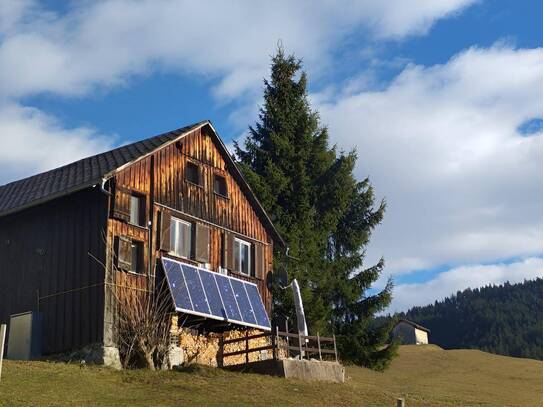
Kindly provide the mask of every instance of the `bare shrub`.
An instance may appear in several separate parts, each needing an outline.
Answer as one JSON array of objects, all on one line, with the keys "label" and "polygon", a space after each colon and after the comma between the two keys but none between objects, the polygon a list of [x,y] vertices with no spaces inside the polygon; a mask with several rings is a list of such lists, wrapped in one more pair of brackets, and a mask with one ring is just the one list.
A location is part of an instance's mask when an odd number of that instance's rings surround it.
[{"label": "bare shrub", "polygon": [[124,285],[111,285],[111,289],[115,303],[115,336],[124,367],[141,366],[154,370],[161,368],[165,362],[170,342],[170,331],[172,311],[172,300],[166,283],[163,279],[154,291],[150,291]]}]

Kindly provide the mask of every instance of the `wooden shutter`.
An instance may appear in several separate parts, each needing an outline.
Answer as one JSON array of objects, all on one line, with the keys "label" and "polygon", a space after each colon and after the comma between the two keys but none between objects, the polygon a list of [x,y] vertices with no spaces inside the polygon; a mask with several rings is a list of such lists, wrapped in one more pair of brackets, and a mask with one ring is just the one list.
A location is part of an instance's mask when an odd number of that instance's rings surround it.
[{"label": "wooden shutter", "polygon": [[252,246],[254,247],[253,254],[253,275],[259,279],[263,279],[265,274],[265,255],[264,257],[265,249],[263,244],[256,243]]},{"label": "wooden shutter", "polygon": [[132,243],[131,239],[125,237],[117,236],[115,240],[115,261],[117,268],[122,270],[131,271],[132,269]]},{"label": "wooden shutter", "polygon": [[119,186],[116,186],[114,195],[113,204],[113,217],[127,222],[130,221],[130,214],[131,196],[129,191]]},{"label": "wooden shutter", "polygon": [[171,225],[171,215],[165,211],[161,211],[160,219],[159,242],[159,249],[168,252],[172,251],[171,242],[171,237],[170,233]]},{"label": "wooden shutter", "polygon": [[195,228],[195,260],[201,263],[209,263],[210,253],[210,230],[208,226],[196,223]]},{"label": "wooden shutter", "polygon": [[225,267],[229,270],[234,270],[234,235],[226,231],[224,235],[223,254],[224,252]]}]

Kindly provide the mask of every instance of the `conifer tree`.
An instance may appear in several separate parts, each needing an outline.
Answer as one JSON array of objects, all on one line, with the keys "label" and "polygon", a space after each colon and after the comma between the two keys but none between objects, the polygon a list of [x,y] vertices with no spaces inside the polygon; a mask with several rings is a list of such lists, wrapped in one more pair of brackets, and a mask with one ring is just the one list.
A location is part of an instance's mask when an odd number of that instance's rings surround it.
[{"label": "conifer tree", "polygon": [[[276,252],[276,267],[288,265],[288,280],[295,278],[300,282],[310,332],[325,334],[337,333],[342,358],[353,362],[378,369],[384,369],[395,353],[396,345],[385,346],[390,330],[390,325],[376,327],[371,323],[375,314],[390,304],[392,285],[390,281],[382,291],[374,295],[368,295],[368,290],[378,278],[384,266],[383,260],[368,269],[363,268],[365,249],[373,229],[381,222],[385,209],[384,201],[376,206],[372,187],[368,179],[358,182],[353,173],[357,158],[356,152],[338,152],[335,146],[330,147],[327,127],[321,126],[318,113],[311,109],[307,96],[307,77],[301,62],[292,55],[287,56],[281,47],[272,59],[271,80],[264,80],[264,104],[260,111],[259,120],[250,130],[243,147],[236,143],[236,154],[243,173],[287,243],[290,257]],[[276,312],[294,317],[291,292],[277,289],[274,296]]]}]

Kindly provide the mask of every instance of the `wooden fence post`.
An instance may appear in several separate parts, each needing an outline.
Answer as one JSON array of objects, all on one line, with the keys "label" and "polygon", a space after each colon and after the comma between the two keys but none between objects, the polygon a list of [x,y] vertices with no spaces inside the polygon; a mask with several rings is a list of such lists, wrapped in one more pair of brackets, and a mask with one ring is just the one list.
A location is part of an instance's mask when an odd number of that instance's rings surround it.
[{"label": "wooden fence post", "polygon": [[7,327],[7,325],[3,324],[1,325],[0,326],[0,379],[1,381],[2,368],[4,349],[5,339]]},{"label": "wooden fence post", "polygon": [[405,399],[403,398],[398,398],[397,401],[397,407],[405,407]]},{"label": "wooden fence post", "polygon": [[290,342],[288,334],[289,333],[288,318],[286,318],[285,321],[285,332],[287,333],[286,340],[287,344],[286,355],[287,360],[290,356],[290,352],[289,345],[290,347]]},{"label": "wooden fence post", "polygon": [[319,332],[317,332],[317,342],[318,344],[319,358],[321,362],[322,360],[321,345]]},{"label": "wooden fence post", "polygon": [[277,325],[276,326],[276,331],[274,336],[272,333],[272,338],[273,354],[273,358],[274,360],[278,360],[279,358],[278,352],[279,342],[279,329]]},{"label": "wooden fence post", "polygon": [[220,368],[224,367],[224,333],[221,333],[220,337],[219,338],[219,357],[218,364]]},{"label": "wooden fence post", "polygon": [[335,334],[333,334],[334,348],[335,356],[336,358],[336,362],[338,362],[338,356],[337,352],[336,339]]},{"label": "wooden fence post", "polygon": [[245,346],[246,352],[245,357],[246,355],[245,361],[246,366],[249,362],[249,342],[248,335],[249,337],[249,332],[247,329],[245,332]]},{"label": "wooden fence post", "polygon": [[300,360],[303,360],[302,340],[303,335],[300,332],[298,335],[299,352],[300,352],[299,356]]}]

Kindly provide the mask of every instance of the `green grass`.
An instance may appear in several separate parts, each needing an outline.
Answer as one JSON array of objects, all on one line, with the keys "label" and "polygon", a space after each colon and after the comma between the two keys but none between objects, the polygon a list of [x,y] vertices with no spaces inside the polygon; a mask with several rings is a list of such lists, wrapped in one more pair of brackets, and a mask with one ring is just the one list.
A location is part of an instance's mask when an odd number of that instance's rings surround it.
[{"label": "green grass", "polygon": [[12,406],[23,405],[59,405],[132,406],[164,405],[169,406],[189,405],[194,406],[258,406],[263,405],[300,406],[334,405],[341,406],[394,406],[397,397],[406,397],[406,406],[530,406],[543,405],[543,362],[533,360],[504,357],[473,350],[459,350],[445,351],[432,345],[421,347],[407,346],[401,347],[399,356],[388,371],[381,373],[355,367],[347,367],[348,378],[345,384],[305,382],[248,374],[232,373],[216,369],[199,367],[183,372],[115,371],[104,368],[88,366],[84,367],[60,363],[6,361],[0,385],[0,405]]}]

